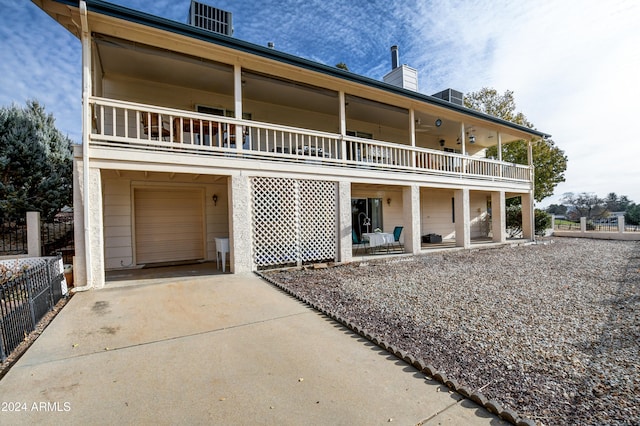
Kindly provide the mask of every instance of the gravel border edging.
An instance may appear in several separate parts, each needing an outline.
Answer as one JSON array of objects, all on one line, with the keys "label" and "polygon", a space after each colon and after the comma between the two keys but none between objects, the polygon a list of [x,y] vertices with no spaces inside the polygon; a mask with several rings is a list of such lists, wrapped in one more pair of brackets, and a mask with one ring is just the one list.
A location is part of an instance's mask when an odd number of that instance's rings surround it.
[{"label": "gravel border edging", "polygon": [[417,359],[403,351],[398,349],[372,334],[368,330],[353,323],[351,319],[345,319],[325,309],[306,298],[300,296],[293,291],[268,277],[260,271],[254,271],[260,278],[317,311],[337,322],[404,362],[415,368],[426,376],[434,379],[458,394],[484,408],[491,413],[516,426],[536,426],[536,422],[530,419],[522,417],[512,410],[507,408],[503,408],[501,403],[494,399],[488,400],[481,391],[472,391],[464,386],[460,386],[456,380],[447,376],[445,372],[436,370],[433,366],[421,359]]}]

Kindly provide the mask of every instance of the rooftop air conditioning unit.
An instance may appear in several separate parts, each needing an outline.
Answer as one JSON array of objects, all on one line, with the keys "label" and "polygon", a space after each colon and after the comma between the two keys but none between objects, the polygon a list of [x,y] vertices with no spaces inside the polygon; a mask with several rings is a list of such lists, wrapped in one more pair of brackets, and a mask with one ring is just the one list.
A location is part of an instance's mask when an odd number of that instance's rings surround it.
[{"label": "rooftop air conditioning unit", "polygon": [[233,36],[232,13],[192,0],[189,12],[188,24],[202,29],[224,35]]},{"label": "rooftop air conditioning unit", "polygon": [[451,103],[458,105],[463,106],[463,102],[464,94],[461,92],[451,89],[447,89],[432,95],[433,97],[445,100]]}]

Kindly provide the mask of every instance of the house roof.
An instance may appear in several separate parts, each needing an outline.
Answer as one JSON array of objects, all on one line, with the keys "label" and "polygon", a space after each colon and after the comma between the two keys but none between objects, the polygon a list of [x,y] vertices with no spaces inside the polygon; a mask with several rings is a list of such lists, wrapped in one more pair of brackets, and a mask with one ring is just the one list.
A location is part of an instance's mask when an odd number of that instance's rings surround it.
[{"label": "house roof", "polygon": [[[520,125],[434,97],[388,84],[381,81],[313,61],[235,38],[200,29],[194,26],[132,9],[100,0],[85,0],[88,11],[173,33],[276,61],[297,67],[375,88],[411,99],[441,107],[518,130],[533,135],[548,139],[551,135]],[[52,0],[56,2],[75,7],[79,7],[80,0]]]}]

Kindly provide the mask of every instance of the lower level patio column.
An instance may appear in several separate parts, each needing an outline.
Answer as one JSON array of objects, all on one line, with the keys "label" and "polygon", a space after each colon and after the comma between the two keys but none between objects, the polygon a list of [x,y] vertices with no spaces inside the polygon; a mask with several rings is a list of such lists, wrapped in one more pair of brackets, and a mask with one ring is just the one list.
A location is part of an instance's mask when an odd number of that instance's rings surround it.
[{"label": "lower level patio column", "polygon": [[402,234],[404,244],[405,252],[415,254],[419,254],[421,249],[420,230],[420,188],[415,185],[403,188],[403,219],[404,229]]},{"label": "lower level patio column", "polygon": [[90,213],[89,222],[90,225],[89,236],[91,248],[90,252],[91,260],[91,274],[92,282],[87,284],[98,289],[105,286],[104,242],[103,203],[102,192],[101,169],[89,167],[88,191],[89,209]]},{"label": "lower level patio column", "polygon": [[491,214],[493,242],[502,243],[506,243],[506,211],[505,192],[503,191],[491,192]]},{"label": "lower level patio column", "polygon": [[454,195],[455,221],[455,230],[456,246],[466,248],[470,248],[471,244],[470,237],[470,196],[469,189],[465,189],[455,190]]},{"label": "lower level patio column", "polygon": [[250,272],[255,269],[252,257],[252,216],[251,193],[251,183],[249,177],[242,175],[235,175],[230,177],[228,182],[229,188],[229,199],[230,199],[228,215],[230,219],[230,236],[229,240],[230,250],[230,265],[232,273],[239,273]]},{"label": "lower level patio column", "polygon": [[351,262],[353,257],[352,252],[353,243],[352,240],[352,227],[351,204],[351,182],[341,181],[338,184],[338,216],[337,220],[338,224],[338,247],[337,260],[341,262]]},{"label": "lower level patio column", "polygon": [[534,240],[535,231],[534,218],[534,211],[533,196],[530,192],[526,194],[522,194],[521,198],[522,218],[522,225],[523,239]]}]

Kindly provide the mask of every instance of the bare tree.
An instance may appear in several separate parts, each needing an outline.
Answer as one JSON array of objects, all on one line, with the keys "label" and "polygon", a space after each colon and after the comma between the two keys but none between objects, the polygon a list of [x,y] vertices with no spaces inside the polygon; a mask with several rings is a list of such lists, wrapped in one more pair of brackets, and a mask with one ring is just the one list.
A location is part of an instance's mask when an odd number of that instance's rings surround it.
[{"label": "bare tree", "polygon": [[606,206],[606,201],[593,193],[582,192],[582,193],[576,195],[573,193],[565,193],[562,199],[562,203],[570,207],[568,212],[568,216],[575,221],[581,217],[585,217],[589,219],[596,219],[604,217],[609,213]]}]

